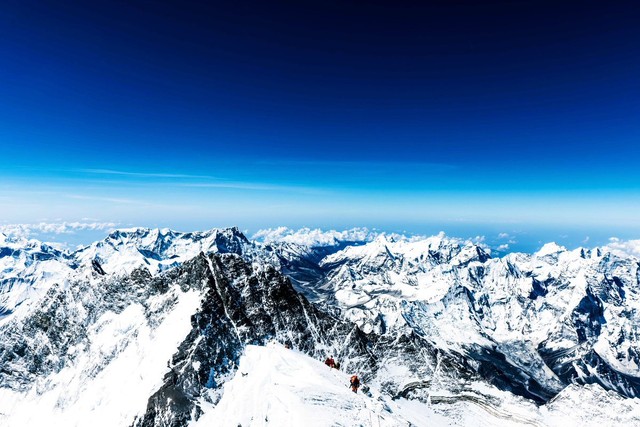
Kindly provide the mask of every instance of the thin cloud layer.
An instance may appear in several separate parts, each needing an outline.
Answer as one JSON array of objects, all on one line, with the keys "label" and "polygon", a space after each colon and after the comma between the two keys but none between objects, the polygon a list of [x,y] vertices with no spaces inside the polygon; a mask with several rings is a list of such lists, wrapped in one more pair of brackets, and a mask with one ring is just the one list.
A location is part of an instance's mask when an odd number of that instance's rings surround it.
[{"label": "thin cloud layer", "polygon": [[[419,235],[408,235],[396,233],[388,233],[375,230],[370,230],[365,227],[358,227],[346,230],[323,230],[318,228],[312,229],[307,227],[296,230],[291,229],[287,227],[280,227],[260,230],[253,235],[252,239],[266,243],[279,242],[283,242],[312,247],[334,246],[342,242],[369,242],[375,240],[377,237],[382,236],[391,241],[400,241],[413,242],[423,240],[433,236]],[[471,243],[476,244],[484,248],[489,249],[485,243],[485,236],[477,236],[471,239],[462,239],[447,237],[445,233],[441,231],[437,236],[438,237],[457,241],[462,244]]]},{"label": "thin cloud layer", "polygon": [[34,235],[45,234],[73,234],[79,231],[90,231],[111,230],[120,224],[113,222],[41,222],[39,223],[8,224],[0,225],[0,233],[16,238],[29,238]]}]

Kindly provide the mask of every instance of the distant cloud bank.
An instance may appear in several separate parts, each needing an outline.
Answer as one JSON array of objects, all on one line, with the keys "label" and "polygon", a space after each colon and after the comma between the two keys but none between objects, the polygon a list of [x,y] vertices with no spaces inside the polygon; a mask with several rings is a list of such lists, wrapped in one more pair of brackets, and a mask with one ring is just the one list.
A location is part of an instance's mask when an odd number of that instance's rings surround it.
[{"label": "distant cloud bank", "polygon": [[609,243],[606,247],[612,250],[612,251],[634,256],[640,258],[640,239],[636,240],[622,240],[616,237],[609,238]]},{"label": "distant cloud bank", "polygon": [[[254,240],[261,241],[265,243],[276,242],[283,242],[313,247],[333,246],[343,242],[369,242],[374,240],[380,236],[385,236],[386,239],[393,241],[405,241],[410,242],[423,240],[433,236],[419,235],[408,235],[396,233],[390,233],[374,230],[370,230],[365,227],[358,227],[340,231],[338,230],[323,230],[318,228],[312,229],[307,227],[296,230],[291,229],[287,227],[279,227],[259,230],[251,238]],[[484,243],[485,236],[477,236],[467,240],[449,237],[449,239],[459,241],[460,243],[471,242],[486,247]],[[441,231],[437,236],[441,238],[446,237],[445,233]]]},{"label": "distant cloud bank", "polygon": [[120,224],[113,222],[40,222],[38,223],[8,224],[0,225],[0,233],[17,238],[29,238],[34,235],[43,234],[73,234],[79,231],[90,231],[111,230]]}]

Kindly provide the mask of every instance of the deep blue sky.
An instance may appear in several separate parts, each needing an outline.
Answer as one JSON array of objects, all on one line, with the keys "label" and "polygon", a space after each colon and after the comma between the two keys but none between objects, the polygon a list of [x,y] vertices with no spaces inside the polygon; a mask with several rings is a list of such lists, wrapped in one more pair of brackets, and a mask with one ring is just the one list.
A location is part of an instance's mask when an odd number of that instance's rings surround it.
[{"label": "deep blue sky", "polygon": [[635,2],[443,1],[431,2],[266,2],[78,2],[18,1],[5,3],[0,21],[0,222],[18,222],[87,217],[130,224],[201,228],[235,224],[248,228],[278,225],[336,227],[363,225],[399,230],[467,232],[481,234],[503,229],[579,229],[577,234],[596,233],[640,238],[640,169],[638,165],[640,128],[640,9]]}]

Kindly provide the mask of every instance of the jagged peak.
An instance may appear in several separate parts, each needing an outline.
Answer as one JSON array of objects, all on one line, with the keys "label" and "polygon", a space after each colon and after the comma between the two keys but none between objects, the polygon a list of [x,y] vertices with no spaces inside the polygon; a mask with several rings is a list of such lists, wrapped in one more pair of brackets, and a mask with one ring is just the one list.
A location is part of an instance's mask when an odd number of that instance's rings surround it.
[{"label": "jagged peak", "polygon": [[248,243],[248,238],[241,232],[237,226],[227,228],[214,228],[203,231],[183,232],[168,228],[155,228],[141,227],[121,228],[113,230],[106,238],[93,244],[106,241],[111,241],[116,240],[120,241],[129,239],[138,240],[148,238],[151,240],[155,239],[180,238],[184,238],[188,239],[194,236],[199,239],[206,237],[217,235],[224,235],[230,237],[236,237]]},{"label": "jagged peak", "polygon": [[225,235],[229,235],[233,237],[237,238],[249,244],[249,240],[243,232],[236,226],[232,226],[232,227],[216,229],[212,229],[204,233],[216,233]]},{"label": "jagged peak", "polygon": [[0,245],[16,251],[20,251],[28,253],[35,252],[39,252],[57,254],[63,256],[68,255],[68,250],[58,248],[51,244],[35,239],[9,235],[0,232]]},{"label": "jagged peak", "polygon": [[557,254],[561,252],[566,252],[567,250],[565,247],[560,245],[555,242],[551,242],[544,244],[540,250],[534,254],[538,257],[544,257],[542,256]]},{"label": "jagged peak", "polygon": [[[333,258],[347,258],[362,259],[381,256],[385,253],[390,256],[401,256],[412,259],[420,259],[427,255],[437,253],[441,253],[445,259],[449,259],[457,255],[465,249],[472,251],[480,257],[484,255],[489,258],[488,254],[477,245],[472,242],[446,236],[443,231],[437,235],[426,237],[422,236],[408,237],[400,235],[381,233],[371,242],[360,245],[349,246],[342,250],[330,256]],[[478,248],[481,252],[477,252]]]}]

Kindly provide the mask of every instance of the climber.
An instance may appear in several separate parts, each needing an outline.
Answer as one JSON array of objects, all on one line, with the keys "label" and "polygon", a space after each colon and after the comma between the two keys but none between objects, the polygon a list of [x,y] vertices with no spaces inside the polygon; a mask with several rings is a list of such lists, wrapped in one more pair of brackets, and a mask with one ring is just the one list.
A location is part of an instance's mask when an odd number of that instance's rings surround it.
[{"label": "climber", "polygon": [[360,381],[357,375],[353,375],[350,380],[350,385],[353,392],[356,393],[360,385]]},{"label": "climber", "polygon": [[331,356],[327,358],[324,363],[331,368],[335,368],[336,367],[336,363],[334,359]]}]

